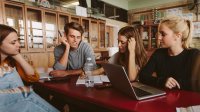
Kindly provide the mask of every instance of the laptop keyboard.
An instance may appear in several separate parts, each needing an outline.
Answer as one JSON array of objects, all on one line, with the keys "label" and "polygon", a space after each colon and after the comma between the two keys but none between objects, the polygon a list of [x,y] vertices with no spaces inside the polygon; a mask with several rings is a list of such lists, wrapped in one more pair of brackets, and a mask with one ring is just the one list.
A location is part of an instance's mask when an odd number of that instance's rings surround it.
[{"label": "laptop keyboard", "polygon": [[153,94],[148,92],[147,92],[141,89],[134,87],[133,87],[137,96],[140,97],[145,96]]}]

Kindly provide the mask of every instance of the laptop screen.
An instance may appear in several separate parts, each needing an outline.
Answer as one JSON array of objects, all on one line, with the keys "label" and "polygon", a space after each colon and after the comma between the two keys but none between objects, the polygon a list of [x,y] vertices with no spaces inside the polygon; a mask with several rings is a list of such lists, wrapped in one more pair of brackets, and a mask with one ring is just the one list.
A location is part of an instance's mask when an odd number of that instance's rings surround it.
[{"label": "laptop screen", "polygon": [[123,66],[117,65],[106,63],[102,64],[102,65],[113,87],[122,92],[126,94],[131,97],[135,97],[132,86],[131,87],[130,82]]}]

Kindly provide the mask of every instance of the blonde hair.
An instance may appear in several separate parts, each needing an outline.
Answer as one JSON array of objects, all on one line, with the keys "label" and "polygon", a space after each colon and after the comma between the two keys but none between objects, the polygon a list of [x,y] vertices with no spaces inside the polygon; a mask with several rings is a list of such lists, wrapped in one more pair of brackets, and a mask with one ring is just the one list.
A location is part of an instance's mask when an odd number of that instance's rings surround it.
[{"label": "blonde hair", "polygon": [[193,23],[189,20],[182,18],[178,16],[171,16],[167,17],[160,22],[159,26],[159,28],[161,24],[164,24],[169,28],[175,33],[182,33],[182,47],[186,49],[188,49],[190,46],[190,44],[192,40],[192,39]]}]

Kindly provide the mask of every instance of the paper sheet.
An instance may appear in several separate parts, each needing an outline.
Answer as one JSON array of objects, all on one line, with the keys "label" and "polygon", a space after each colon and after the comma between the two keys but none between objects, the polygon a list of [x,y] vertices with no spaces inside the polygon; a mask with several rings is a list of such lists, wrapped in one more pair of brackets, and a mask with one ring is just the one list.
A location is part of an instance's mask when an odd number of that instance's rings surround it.
[{"label": "paper sheet", "polygon": [[200,105],[194,105],[196,106],[191,106],[184,108],[186,107],[180,107],[176,108],[176,112],[199,112],[200,108]]},{"label": "paper sheet", "polygon": [[[91,76],[94,78],[94,83],[96,84],[100,84],[104,82],[110,82],[107,76],[105,75],[99,75],[95,76]],[[80,75],[76,83],[76,85],[83,84],[85,84],[85,79],[80,78]]]}]

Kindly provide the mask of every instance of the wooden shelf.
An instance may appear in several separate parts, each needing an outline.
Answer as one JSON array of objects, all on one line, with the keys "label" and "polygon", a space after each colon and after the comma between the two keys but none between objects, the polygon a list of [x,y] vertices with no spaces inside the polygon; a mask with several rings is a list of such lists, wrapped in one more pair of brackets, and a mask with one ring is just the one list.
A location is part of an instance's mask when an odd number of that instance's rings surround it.
[{"label": "wooden shelf", "polygon": [[[45,43],[46,45],[45,47],[47,51],[53,51],[58,42],[58,35],[57,30],[58,32],[57,28],[58,24],[57,26],[57,14],[56,12],[44,11],[44,16],[45,26],[44,30],[45,28],[45,41],[46,39]],[[48,34],[51,32],[53,34]],[[51,35],[51,37],[48,36]]]},{"label": "wooden shelf", "polygon": [[76,22],[80,24],[81,23],[81,19],[80,16],[72,15],[70,17],[70,22]]},{"label": "wooden shelf", "polygon": [[83,38],[82,38],[84,42],[88,42],[89,44],[91,42],[90,37],[90,32],[89,34],[90,30],[90,19],[89,18],[81,17],[81,24],[84,30]]},{"label": "wooden shelf", "polygon": [[143,39],[144,46],[147,50],[151,50],[153,48],[157,48],[158,44],[157,46],[157,39],[156,34],[157,36],[156,32],[157,33],[158,24],[154,24],[150,25],[143,25],[141,30],[142,34],[143,32],[147,32],[147,35],[145,36],[149,37],[147,39]]},{"label": "wooden shelf", "polygon": [[20,47],[22,52],[27,50],[26,43],[25,44],[26,40],[24,37],[26,37],[26,30],[24,25],[25,25],[24,6],[23,4],[15,4],[12,2],[1,2],[0,4],[0,8],[1,8],[3,12],[0,11],[0,14],[3,14],[3,18],[0,17],[1,20],[3,19],[5,21],[1,21],[2,22],[5,24],[10,26],[14,28],[18,33],[19,34],[19,38],[23,39],[25,41],[20,41],[21,45]]},{"label": "wooden shelf", "polygon": [[[93,47],[95,52],[105,52],[109,51],[105,48],[112,46],[110,38],[106,38],[105,31],[106,33],[106,25],[105,27],[106,22],[103,20],[99,19],[82,17],[59,11],[46,8],[40,7],[29,6],[23,3],[13,2],[5,0],[0,0],[0,23],[2,22],[3,23],[13,27],[20,33],[20,36],[21,50],[24,55],[30,56],[30,60],[32,61],[39,60],[40,56],[45,55],[53,55],[53,51],[55,46],[57,46],[59,43],[58,39],[60,36],[58,32],[59,30],[63,36],[64,28],[65,24],[73,21],[74,22],[80,23],[83,27],[85,31],[84,36],[88,43]],[[42,67],[44,65],[48,65],[49,61],[54,61],[54,59],[43,62],[47,64],[41,64]],[[36,67],[41,66],[36,62],[38,64],[35,64]]]}]

